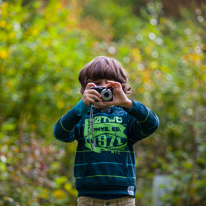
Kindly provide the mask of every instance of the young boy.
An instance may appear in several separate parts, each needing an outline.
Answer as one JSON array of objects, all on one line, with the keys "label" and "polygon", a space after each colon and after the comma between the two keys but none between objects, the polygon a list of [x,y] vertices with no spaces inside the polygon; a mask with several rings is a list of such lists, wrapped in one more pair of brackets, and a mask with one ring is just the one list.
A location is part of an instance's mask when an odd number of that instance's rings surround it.
[{"label": "young boy", "polygon": [[[135,182],[136,178],[135,171],[135,163],[134,144],[144,138],[149,136],[158,128],[159,122],[158,117],[148,108],[141,103],[127,98],[126,94],[130,93],[131,87],[127,84],[128,78],[127,72],[123,68],[119,62],[115,59],[103,56],[99,56],[90,61],[80,72],[79,77],[79,81],[81,85],[81,93],[83,96],[79,103],[72,109],[67,112],[54,126],[54,136],[58,139],[64,142],[71,142],[77,139],[78,143],[74,167],[74,173],[76,181],[75,185],[78,192],[78,206],[84,206],[88,205],[92,206],[105,205],[116,206],[114,205],[131,206],[135,206],[135,195],[136,189]],[[101,94],[90,87],[96,87],[103,86],[106,88],[112,88],[113,97],[112,101],[102,101]],[[90,116],[90,109],[91,103],[93,106],[93,127],[93,131],[89,132],[90,124],[89,118]]]}]

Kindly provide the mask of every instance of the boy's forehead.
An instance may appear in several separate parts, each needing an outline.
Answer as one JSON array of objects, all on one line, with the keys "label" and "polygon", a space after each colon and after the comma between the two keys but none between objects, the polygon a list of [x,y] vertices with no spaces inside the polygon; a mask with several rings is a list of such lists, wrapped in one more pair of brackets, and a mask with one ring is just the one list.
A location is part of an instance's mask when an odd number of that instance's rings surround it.
[{"label": "boy's forehead", "polygon": [[94,79],[88,79],[87,81],[88,83],[93,82],[99,81],[108,80],[105,78],[98,78]]},{"label": "boy's forehead", "polygon": [[114,79],[101,78],[103,79],[98,78],[100,79],[88,79],[87,83],[88,82],[89,83],[98,82],[96,81],[104,82],[109,80],[112,81],[118,81]]},{"label": "boy's forehead", "polygon": [[93,81],[107,81],[109,79],[105,78],[101,78],[92,80]]}]

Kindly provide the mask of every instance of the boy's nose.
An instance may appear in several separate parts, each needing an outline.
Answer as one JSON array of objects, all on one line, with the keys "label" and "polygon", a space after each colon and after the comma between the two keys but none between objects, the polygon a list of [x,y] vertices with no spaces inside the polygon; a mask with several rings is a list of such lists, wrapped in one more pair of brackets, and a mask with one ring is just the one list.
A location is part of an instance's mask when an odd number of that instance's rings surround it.
[{"label": "boy's nose", "polygon": [[102,86],[105,86],[107,84],[107,80],[105,80],[102,82]]}]

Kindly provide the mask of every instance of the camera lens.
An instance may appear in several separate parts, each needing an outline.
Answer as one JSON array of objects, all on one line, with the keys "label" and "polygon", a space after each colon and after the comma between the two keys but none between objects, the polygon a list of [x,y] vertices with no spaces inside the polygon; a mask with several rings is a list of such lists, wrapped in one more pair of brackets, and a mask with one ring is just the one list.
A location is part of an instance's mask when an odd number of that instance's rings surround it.
[{"label": "camera lens", "polygon": [[102,96],[102,100],[105,101],[111,101],[112,99],[112,91],[109,89],[105,89],[103,90],[102,90],[101,94]]},{"label": "camera lens", "polygon": [[104,97],[108,98],[110,94],[107,92],[105,92],[104,95]]}]

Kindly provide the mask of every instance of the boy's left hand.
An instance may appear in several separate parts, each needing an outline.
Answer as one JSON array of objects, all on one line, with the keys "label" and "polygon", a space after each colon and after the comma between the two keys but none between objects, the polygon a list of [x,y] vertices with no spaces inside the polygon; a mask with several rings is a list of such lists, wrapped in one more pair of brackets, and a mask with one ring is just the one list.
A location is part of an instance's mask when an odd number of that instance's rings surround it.
[{"label": "boy's left hand", "polygon": [[121,106],[127,109],[131,109],[133,105],[133,104],[132,100],[128,99],[128,98],[122,89],[122,85],[118,82],[108,80],[107,83],[109,84],[105,85],[105,88],[112,87],[113,89],[113,101],[104,102],[105,104],[110,105],[114,105]]}]

